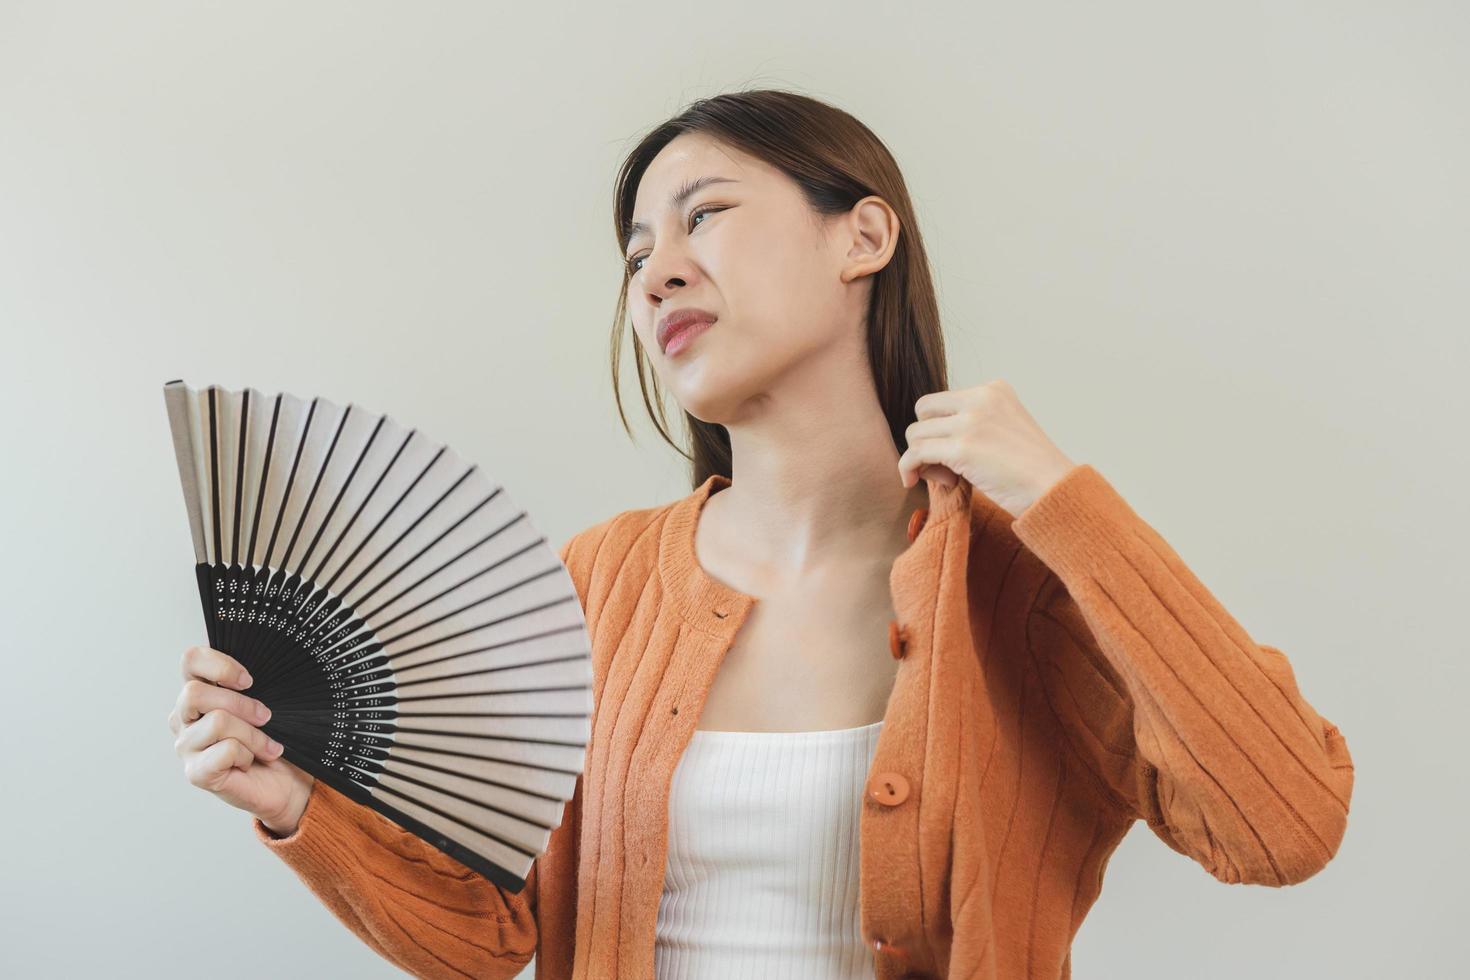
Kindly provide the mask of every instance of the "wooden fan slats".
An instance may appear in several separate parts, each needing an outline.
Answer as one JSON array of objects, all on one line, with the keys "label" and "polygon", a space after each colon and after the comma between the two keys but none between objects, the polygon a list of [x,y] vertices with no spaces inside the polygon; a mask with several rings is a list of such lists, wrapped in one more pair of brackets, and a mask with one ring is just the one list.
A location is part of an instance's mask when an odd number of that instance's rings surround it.
[{"label": "wooden fan slats", "polygon": [[[433,467],[411,486],[395,487],[392,493],[376,495],[365,508],[359,540],[371,542],[373,547],[333,555],[329,569],[343,598],[366,611],[386,608],[387,615],[398,615],[397,603],[412,604],[536,541],[538,534],[525,517],[484,475],[447,451],[435,454]],[[441,481],[450,474],[456,477],[449,488]],[[419,476],[416,470],[403,476]]]},{"label": "wooden fan slats", "polygon": [[[383,781],[395,775],[428,782],[445,789],[476,797],[481,791],[475,786],[497,784],[518,790],[529,799],[549,797],[559,804],[569,796],[574,788],[575,776],[486,759],[467,759],[418,750],[399,749],[385,766]],[[517,807],[515,811],[528,816],[536,811]]]},{"label": "wooden fan slats", "polygon": [[183,492],[192,542],[195,549],[196,566],[208,561],[207,550],[204,546],[204,530],[200,488],[201,473],[195,449],[199,443],[196,405],[184,391],[172,390],[165,386],[166,407],[179,478]]},{"label": "wooden fan slats", "polygon": [[494,567],[484,562],[462,567],[452,574],[437,577],[437,584],[420,586],[388,608],[374,607],[367,612],[368,622],[379,633],[391,656],[405,655],[424,647],[424,628],[434,626],[434,636],[451,637],[467,636],[473,631],[500,630],[500,637],[487,632],[463,645],[483,644],[505,636],[518,636],[571,622],[580,617],[580,610],[567,608],[563,569],[545,560],[545,543],[538,543],[528,552]]},{"label": "wooden fan slats", "polygon": [[236,529],[240,524],[236,491],[240,465],[237,449],[239,445],[242,423],[241,404],[246,392],[218,392],[213,405],[218,457],[220,550],[219,562],[226,565],[238,563],[241,559],[236,541]]},{"label": "wooden fan slats", "polygon": [[415,799],[428,808],[436,808],[463,820],[487,836],[499,838],[508,845],[532,849],[541,841],[543,834],[559,820],[565,800],[546,799],[508,786],[491,785],[465,777],[414,770],[410,767],[399,767],[381,774],[373,793],[398,794]]},{"label": "wooden fan slats", "polygon": [[585,716],[590,708],[590,694],[583,686],[570,689],[542,691],[531,693],[478,693],[469,687],[461,696],[409,701],[400,697],[397,707],[403,724],[413,724],[416,719],[465,713],[515,715],[542,717],[554,715]]},{"label": "wooden fan slats", "polygon": [[[522,852],[544,853],[550,838],[550,831],[540,831],[529,828],[522,822],[501,818],[501,824],[488,833],[469,828],[486,826],[484,814],[453,800],[435,801],[426,806],[415,801],[420,791],[417,787],[409,787],[414,795],[402,796],[386,792],[382,794],[385,803],[404,812],[450,840],[460,843],[523,879],[529,874],[534,859]],[[430,843],[447,850],[439,841],[431,839]],[[452,815],[447,817],[435,810]]]},{"label": "wooden fan slats", "polygon": [[[340,427],[345,410],[322,399],[314,399],[298,408],[302,426],[298,432],[279,431],[272,452],[272,467],[286,468],[286,478],[279,491],[285,496],[278,500],[277,526],[270,558],[275,566],[291,571],[298,571],[305,547],[301,540],[303,533],[310,540],[309,525],[302,518],[310,513],[322,496],[334,443],[333,437]],[[283,396],[283,401],[295,401],[289,396]]]},{"label": "wooden fan slats", "polygon": [[409,675],[399,675],[396,693],[399,698],[434,696],[462,693],[468,688],[486,691],[581,685],[585,680],[586,664],[577,659],[524,666],[504,666],[488,669],[480,673],[463,674],[460,669],[461,664],[447,663],[437,665],[432,669],[444,673],[454,672],[455,676],[437,681],[425,671],[413,676],[413,682],[408,682]]},{"label": "wooden fan slats", "polygon": [[447,759],[458,764],[459,759],[489,758],[506,764],[561,773],[579,773],[584,765],[586,750],[584,746],[564,746],[489,737],[471,739],[455,735],[409,734],[400,731],[397,736],[396,754],[428,760]]},{"label": "wooden fan slats", "polygon": [[190,440],[190,463],[194,471],[194,483],[192,489],[196,495],[192,503],[199,508],[201,515],[201,524],[195,550],[204,550],[205,561],[211,564],[218,564],[214,537],[211,504],[212,497],[211,482],[211,448],[210,433],[205,424],[209,417],[201,401],[202,392],[197,396],[187,396],[183,401],[188,420]]},{"label": "wooden fan slats", "polygon": [[299,563],[305,575],[323,587],[341,589],[334,576],[355,543],[369,539],[377,514],[394,504],[399,496],[392,490],[408,472],[400,467],[403,457],[417,444],[431,450],[424,440],[411,439],[409,431],[384,417],[373,418],[356,409],[345,418],[322,494],[315,504],[318,509],[312,520],[313,532]]},{"label": "wooden fan slats", "polygon": [[324,417],[328,412],[316,413],[311,403],[287,396],[278,396],[260,400],[263,405],[268,400],[274,423],[274,432],[269,424],[252,428],[263,465],[268,460],[269,465],[263,472],[264,492],[261,496],[252,530],[254,546],[251,550],[251,563],[256,566],[281,567],[286,543],[297,524],[306,494],[302,486],[308,482],[301,461],[306,460],[306,469],[311,468],[304,441],[308,431],[308,420],[316,430],[325,430]]},{"label": "wooden fan slats", "polygon": [[[586,651],[580,605],[563,597],[550,600],[550,605],[509,618],[496,617],[473,629],[431,644],[400,642],[385,651],[394,670],[402,674],[405,681],[499,664],[548,660]],[[480,667],[465,667],[477,663]]]},{"label": "wooden fan slats", "polygon": [[[257,524],[257,512],[263,497],[258,476],[264,470],[266,445],[265,436],[270,430],[273,400],[249,389],[248,400],[243,395],[230,395],[228,417],[238,419],[248,401],[248,417],[245,421],[244,443],[244,482],[237,493],[235,468],[231,467],[229,483],[229,524],[224,552],[227,559],[248,567],[253,564],[250,543]],[[228,438],[230,448],[226,458],[237,462],[235,447],[241,434],[236,421]],[[238,508],[238,523],[235,515]]]},{"label": "wooden fan slats", "polygon": [[523,665],[557,662],[587,655],[582,642],[580,624],[574,623],[555,627],[550,631],[513,637],[493,643],[479,644],[463,649],[448,648],[448,652],[423,651],[410,657],[395,658],[392,667],[399,685],[409,687],[426,680],[453,675],[486,671],[499,672]]},{"label": "wooden fan slats", "polygon": [[530,743],[540,742],[555,745],[585,746],[588,740],[586,721],[573,717],[460,717],[410,718],[401,716],[397,723],[398,735],[408,741],[419,741],[424,734],[453,736],[471,745],[481,737],[502,738],[515,738]]}]

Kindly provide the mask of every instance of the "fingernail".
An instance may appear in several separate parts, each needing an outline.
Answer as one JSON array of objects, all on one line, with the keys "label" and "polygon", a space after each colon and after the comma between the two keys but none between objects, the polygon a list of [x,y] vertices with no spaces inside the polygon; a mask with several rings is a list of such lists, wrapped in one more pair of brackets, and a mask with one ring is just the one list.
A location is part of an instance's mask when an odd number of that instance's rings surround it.
[{"label": "fingernail", "polygon": [[267,746],[269,751],[274,755],[281,753],[282,747],[279,743],[272,739],[268,739]]},{"label": "fingernail", "polygon": [[238,682],[241,687],[249,687],[253,682],[251,675],[246,671],[242,669],[240,673]]},{"label": "fingernail", "polygon": [[256,710],[257,717],[263,722],[269,718],[271,714],[270,710],[263,704],[258,704]]}]

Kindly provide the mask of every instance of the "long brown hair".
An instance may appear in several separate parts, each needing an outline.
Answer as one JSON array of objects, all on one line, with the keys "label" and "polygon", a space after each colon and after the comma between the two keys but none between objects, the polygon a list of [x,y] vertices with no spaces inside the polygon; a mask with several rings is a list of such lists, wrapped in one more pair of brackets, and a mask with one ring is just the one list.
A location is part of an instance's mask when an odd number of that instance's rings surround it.
[{"label": "long brown hair", "polygon": [[[822,216],[846,213],[862,198],[877,194],[895,210],[901,228],[891,260],[874,275],[867,324],[867,346],[874,384],[897,450],[905,450],[905,430],[915,420],[914,403],[921,395],[948,388],[944,344],[932,278],[913,209],[902,175],[891,153],[871,130],[845,111],[804,95],[775,89],[753,89],[699,99],[643,137],[621,166],[615,185],[614,218],[620,257],[625,255],[636,195],[643,173],[662,148],[682,133],[702,133],[731,145],[787,174],[800,188],[813,210]],[[682,449],[668,433],[663,393],[636,332],[632,333],[638,377],[646,409],[661,437],[691,462],[691,487],[697,489],[712,473],[732,477],[731,447],[726,427],[684,413],[689,450]],[[633,437],[620,397],[619,368],[631,270],[625,264],[612,333],[611,354],[614,396],[625,430]]]}]

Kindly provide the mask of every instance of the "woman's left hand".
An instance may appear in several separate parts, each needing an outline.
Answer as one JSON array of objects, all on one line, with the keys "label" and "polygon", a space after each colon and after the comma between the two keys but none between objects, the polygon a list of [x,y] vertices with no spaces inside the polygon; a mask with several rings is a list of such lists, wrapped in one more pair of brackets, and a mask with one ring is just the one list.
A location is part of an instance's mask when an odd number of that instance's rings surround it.
[{"label": "woman's left hand", "polygon": [[1075,465],[1049,438],[1019,400],[1011,384],[999,379],[970,388],[925,394],[915,402],[917,420],[906,429],[907,448],[898,461],[901,483],[911,488],[921,478],[928,477],[945,486],[953,486],[957,473],[1016,518]]}]

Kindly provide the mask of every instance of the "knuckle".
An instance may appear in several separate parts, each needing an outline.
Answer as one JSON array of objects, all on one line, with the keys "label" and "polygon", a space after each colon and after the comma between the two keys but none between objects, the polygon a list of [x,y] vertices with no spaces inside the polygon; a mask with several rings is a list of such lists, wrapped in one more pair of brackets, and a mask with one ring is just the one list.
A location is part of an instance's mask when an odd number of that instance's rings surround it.
[{"label": "knuckle", "polygon": [[228,747],[221,769],[234,765],[248,766],[255,759],[254,755],[246,745],[234,737],[224,740]]},{"label": "knuckle", "polygon": [[214,657],[214,653],[209,647],[201,645],[190,646],[186,653],[186,669],[188,674],[195,677],[205,677],[209,676],[212,661]]}]

